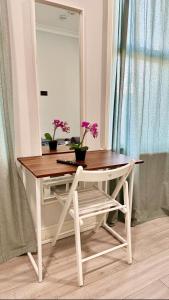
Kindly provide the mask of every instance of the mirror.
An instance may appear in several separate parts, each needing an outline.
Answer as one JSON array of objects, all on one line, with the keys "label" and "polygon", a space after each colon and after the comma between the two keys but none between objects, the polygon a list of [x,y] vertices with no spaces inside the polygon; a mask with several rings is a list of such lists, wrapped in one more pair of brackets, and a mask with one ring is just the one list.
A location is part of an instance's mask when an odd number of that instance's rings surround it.
[{"label": "mirror", "polygon": [[70,133],[65,133],[59,127],[56,131],[56,139],[58,140],[58,144],[65,144],[65,138],[67,144],[72,137],[80,137],[80,12],[78,11],[53,5],[35,2],[36,28],[37,54],[37,67],[38,81],[39,97],[40,123],[41,135],[43,144],[45,144],[44,135],[48,131],[52,136],[53,130],[52,120],[57,119],[65,121],[70,125]]}]

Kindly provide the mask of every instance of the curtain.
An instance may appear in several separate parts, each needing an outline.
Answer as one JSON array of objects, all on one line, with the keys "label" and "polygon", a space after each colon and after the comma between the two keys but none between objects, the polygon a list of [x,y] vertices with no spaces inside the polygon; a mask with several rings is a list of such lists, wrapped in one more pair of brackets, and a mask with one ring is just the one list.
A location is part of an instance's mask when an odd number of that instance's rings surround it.
[{"label": "curtain", "polygon": [[127,37],[128,17],[128,12],[129,4],[128,0],[123,0],[116,2],[116,8],[114,16],[115,20],[114,41],[114,62],[113,69],[115,70],[113,76],[113,82],[111,92],[113,99],[114,99],[113,104],[113,130],[112,143],[112,147],[114,151],[120,152],[120,144],[121,122],[122,111],[123,95],[123,90],[125,70],[126,48]]},{"label": "curtain", "polygon": [[[113,102],[118,103],[120,114],[117,118],[121,125],[118,135],[119,147],[116,149],[130,156],[136,158],[140,158],[144,160],[144,164],[136,168],[133,202],[133,209],[132,220],[134,225],[151,219],[163,216],[168,213],[169,207],[169,0],[128,0],[128,18],[126,36],[121,36],[121,38],[126,40],[126,45],[118,47],[117,53],[117,57],[120,57],[120,52],[125,51],[124,73],[122,77],[118,70],[120,80],[115,82],[121,91],[121,98],[118,94],[114,93]],[[114,135],[114,123],[113,126],[113,150],[116,150],[114,146],[114,138],[117,142],[116,131]],[[122,4],[123,1],[117,1],[116,5]]]},{"label": "curtain", "polygon": [[0,261],[1,263],[13,257],[18,256],[27,252],[31,252],[36,251],[36,238],[30,211],[25,192],[24,187],[20,178],[18,175],[14,155],[14,125],[13,116],[12,89],[11,66],[10,49],[9,34],[8,19],[7,0],[0,0],[0,143],[1,141],[0,148]]},{"label": "curtain", "polygon": [[[116,152],[121,152],[121,146],[120,142],[121,134],[122,114],[123,100],[123,90],[125,70],[126,50],[127,36],[128,22],[128,18],[129,0],[123,0],[119,1],[117,0],[115,4],[115,9],[113,15],[114,23],[113,46],[113,64],[112,69],[115,71],[112,73],[111,96],[113,113],[112,111],[112,150]],[[108,216],[107,223],[108,221],[109,226],[113,226],[116,222],[118,217],[118,212],[110,212]],[[112,181],[110,185],[110,193],[111,195],[116,185],[116,182]],[[119,198],[122,198],[121,194]]]}]

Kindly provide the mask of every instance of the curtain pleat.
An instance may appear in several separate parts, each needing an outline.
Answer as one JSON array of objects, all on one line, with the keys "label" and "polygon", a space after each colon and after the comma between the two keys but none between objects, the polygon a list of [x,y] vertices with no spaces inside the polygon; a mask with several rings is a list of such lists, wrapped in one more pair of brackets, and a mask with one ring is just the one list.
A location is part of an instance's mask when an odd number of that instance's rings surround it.
[{"label": "curtain pleat", "polygon": [[125,68],[126,50],[127,34],[128,20],[128,16],[129,2],[124,0],[117,2],[116,8],[117,10],[117,14],[115,14],[116,24],[115,40],[117,45],[115,46],[116,51],[115,56],[116,54],[116,61],[114,65],[114,89],[112,89],[113,105],[113,128],[112,143],[112,147],[114,151],[120,151],[120,143],[121,121],[122,112],[123,94],[123,90],[124,80]]}]

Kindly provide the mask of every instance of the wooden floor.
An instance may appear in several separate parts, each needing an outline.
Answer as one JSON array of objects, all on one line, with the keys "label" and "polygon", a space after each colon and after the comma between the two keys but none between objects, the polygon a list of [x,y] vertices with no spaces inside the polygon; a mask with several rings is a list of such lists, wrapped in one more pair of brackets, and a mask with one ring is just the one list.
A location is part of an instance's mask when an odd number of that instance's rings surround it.
[{"label": "wooden floor", "polygon": [[[84,287],[78,288],[77,286],[75,262],[74,241],[73,237],[58,241],[57,248],[51,248],[50,244],[43,246],[44,258],[44,265],[46,269],[45,277],[44,281],[40,284],[36,282],[36,277],[28,260],[27,256],[16,258],[4,264],[0,265],[0,299],[169,299],[169,217],[155,220],[132,228],[133,240],[133,253],[134,261],[130,267],[126,262],[125,248],[88,262],[84,266]],[[97,233],[87,232],[82,235],[84,254],[87,255],[111,246],[117,242],[108,234],[102,229]],[[118,223],[117,226],[121,233],[123,224]]]}]

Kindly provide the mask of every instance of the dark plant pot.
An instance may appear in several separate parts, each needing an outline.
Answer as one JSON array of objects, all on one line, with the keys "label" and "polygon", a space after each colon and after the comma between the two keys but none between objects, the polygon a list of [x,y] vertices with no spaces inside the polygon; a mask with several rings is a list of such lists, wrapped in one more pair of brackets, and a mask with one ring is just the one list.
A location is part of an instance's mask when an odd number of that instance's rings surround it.
[{"label": "dark plant pot", "polygon": [[85,161],[86,154],[86,150],[75,149],[75,153],[76,161]]},{"label": "dark plant pot", "polygon": [[52,152],[52,150],[57,150],[57,140],[51,140],[53,141],[49,141],[49,148]]}]

